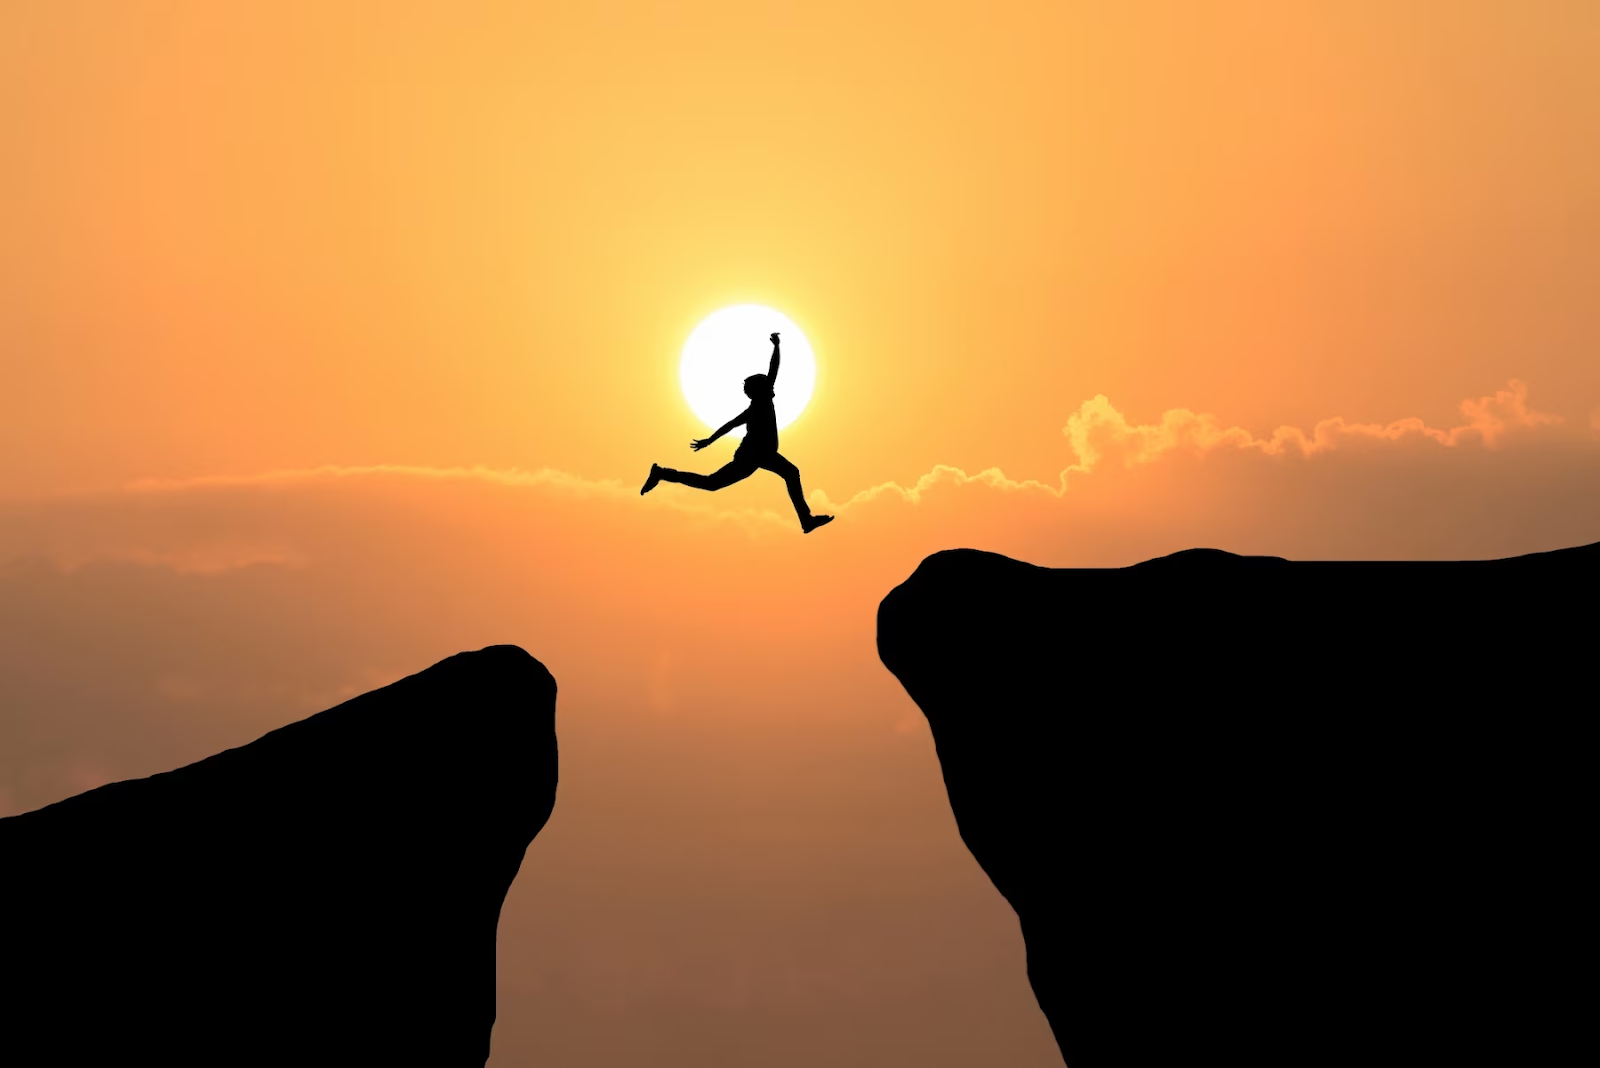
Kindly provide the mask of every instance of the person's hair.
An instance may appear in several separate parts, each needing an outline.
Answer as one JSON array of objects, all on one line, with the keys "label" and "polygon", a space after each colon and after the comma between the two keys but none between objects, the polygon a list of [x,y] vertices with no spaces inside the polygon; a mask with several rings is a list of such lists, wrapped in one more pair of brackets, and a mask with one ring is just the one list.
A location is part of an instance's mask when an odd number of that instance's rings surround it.
[{"label": "person's hair", "polygon": [[764,374],[756,374],[744,378],[744,391],[746,395],[754,398],[755,394],[752,390],[759,390],[765,393],[771,392],[768,376]]}]

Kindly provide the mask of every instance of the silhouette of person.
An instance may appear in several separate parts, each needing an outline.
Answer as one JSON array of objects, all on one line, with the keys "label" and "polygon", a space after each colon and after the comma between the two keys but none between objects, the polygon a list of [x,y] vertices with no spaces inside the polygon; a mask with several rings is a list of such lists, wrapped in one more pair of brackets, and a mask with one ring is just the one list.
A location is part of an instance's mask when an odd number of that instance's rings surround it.
[{"label": "silhouette of person", "polygon": [[768,374],[748,376],[744,381],[744,392],[752,401],[746,410],[723,425],[708,437],[692,441],[691,448],[698,452],[740,425],[747,426],[747,433],[730,462],[709,475],[681,471],[654,464],[640,492],[645,495],[663,481],[714,492],[745,479],[759,469],[771,471],[783,478],[803,531],[808,533],[832,521],[832,515],[813,515],[804,497],[798,468],[778,452],[778,433],[773,398],[780,360],[779,333],[770,335],[773,348]]}]

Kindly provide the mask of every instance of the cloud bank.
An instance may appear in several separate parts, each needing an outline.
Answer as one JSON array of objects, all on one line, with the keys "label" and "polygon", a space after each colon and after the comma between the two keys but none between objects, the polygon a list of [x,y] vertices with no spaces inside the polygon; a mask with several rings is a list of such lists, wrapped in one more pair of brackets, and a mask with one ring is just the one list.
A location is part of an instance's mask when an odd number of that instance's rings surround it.
[{"label": "cloud bank", "polygon": [[[1367,424],[1330,416],[1308,429],[1283,425],[1264,435],[1187,408],[1174,408],[1147,424],[1131,419],[1102,394],[1082,402],[1062,427],[1068,461],[1053,482],[938,464],[908,485],[889,480],[836,501],[823,489],[812,490],[813,507],[835,512],[863,538],[931,550],[951,544],[984,544],[1018,552],[1048,535],[1018,542],[1022,530],[1057,532],[1053,545],[1111,544],[1128,535],[1094,535],[1136,521],[1146,533],[1166,529],[1169,537],[1227,539],[1305,524],[1332,531],[1388,514],[1391,529],[1483,525],[1482,498],[1518,492],[1517,483],[1543,479],[1546,493],[1530,514],[1572,514],[1572,530],[1585,529],[1575,477],[1599,456],[1593,434],[1567,433],[1561,416],[1534,408],[1525,383],[1513,379],[1503,390],[1460,402],[1461,423],[1440,429],[1416,417]],[[601,540],[613,545],[665,536],[663,525],[647,516],[676,516],[667,526],[687,538],[725,529],[755,540],[800,538],[786,504],[763,504],[762,491],[710,495],[667,485],[641,500],[634,485],[559,470],[378,464],[338,465],[181,479],[143,479],[113,493],[40,500],[0,513],[0,565],[40,557],[68,573],[98,562],[121,562],[201,575],[265,565],[295,567],[310,559],[317,539],[270,502],[328,500],[397,493],[505,492],[547,511],[588,506],[613,517]],[[1197,521],[1214,502],[1228,499],[1237,524],[1205,529]],[[912,507],[906,519],[893,518],[894,504]],[[1418,552],[1397,538],[1395,554]],[[1408,514],[1396,496],[1418,501]],[[1371,553],[1370,540],[1348,551]],[[1508,462],[1527,474],[1506,476]]]},{"label": "cloud bank", "polygon": [[1309,433],[1300,427],[1280,426],[1264,438],[1241,426],[1225,425],[1217,416],[1184,408],[1169,409],[1155,424],[1134,423],[1102,393],[1081,403],[1063,429],[1073,461],[1062,469],[1054,485],[1034,479],[1013,480],[997,467],[972,475],[950,465],[936,465],[909,487],[890,481],[864,490],[837,504],[822,494],[814,494],[817,502],[843,510],[888,495],[915,505],[934,487],[979,485],[1002,491],[1038,491],[1058,498],[1067,493],[1071,476],[1087,476],[1108,459],[1120,459],[1125,467],[1151,464],[1180,451],[1198,456],[1225,449],[1271,457],[1294,456],[1309,458],[1354,445],[1373,445],[1427,442],[1447,449],[1474,443],[1493,450],[1513,434],[1560,426],[1564,418],[1529,407],[1527,384],[1513,378],[1504,389],[1483,397],[1463,399],[1459,407],[1466,421],[1452,428],[1433,428],[1415,416],[1386,423],[1353,423],[1338,415],[1318,421]]}]

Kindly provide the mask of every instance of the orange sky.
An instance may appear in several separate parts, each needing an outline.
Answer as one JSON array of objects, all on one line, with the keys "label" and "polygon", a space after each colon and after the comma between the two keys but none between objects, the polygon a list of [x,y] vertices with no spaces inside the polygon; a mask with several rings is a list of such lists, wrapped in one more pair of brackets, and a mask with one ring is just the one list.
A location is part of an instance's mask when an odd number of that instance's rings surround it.
[{"label": "orange sky", "polygon": [[[955,837],[926,729],[871,648],[875,601],[935,548],[972,544],[1055,565],[1119,565],[1194,545],[1307,557],[1486,556],[1600,540],[1600,68],[1600,7],[1589,3],[882,5],[12,3],[0,16],[0,811],[20,811],[105,781],[189,761],[469,647],[514,640],[547,662],[561,683],[562,797],[507,906],[495,1065],[1060,1064],[1025,984],[1014,920]],[[804,327],[818,355],[818,392],[782,445],[839,523],[803,538],[767,474],[712,497],[668,485],[642,502],[635,491],[652,460],[705,471],[728,455],[685,448],[702,431],[677,390],[676,355],[701,316],[741,300],[775,305]],[[1152,626],[1195,626],[1206,606],[1152,606]],[[1093,627],[1092,604],[1062,607]]]}]

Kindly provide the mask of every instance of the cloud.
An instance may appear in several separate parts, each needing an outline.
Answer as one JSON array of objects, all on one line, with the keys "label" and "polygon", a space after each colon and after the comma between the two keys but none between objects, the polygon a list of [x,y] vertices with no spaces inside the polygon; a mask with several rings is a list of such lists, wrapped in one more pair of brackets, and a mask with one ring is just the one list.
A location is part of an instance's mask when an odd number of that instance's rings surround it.
[{"label": "cloud", "polygon": [[[322,482],[393,479],[405,481],[478,483],[507,487],[551,490],[571,498],[625,502],[640,501],[638,488],[615,479],[595,479],[549,467],[526,470],[517,468],[499,469],[481,465],[442,467],[422,465],[375,464],[371,465],[326,465],[302,469],[284,469],[245,475],[201,476],[183,479],[143,479],[126,487],[129,494],[171,494],[212,489],[293,486]],[[715,522],[732,523],[752,533],[779,525],[786,530],[794,526],[792,514],[780,514],[769,509],[719,507],[713,498],[694,492],[664,486],[641,500],[644,507],[668,509]]]},{"label": "cloud", "polygon": [[860,491],[843,502],[833,502],[823,490],[815,490],[808,496],[813,506],[843,510],[882,498],[896,499],[911,504],[920,503],[928,492],[936,487],[977,485],[1004,492],[1033,491],[1056,497],[1061,496],[1063,489],[1035,480],[1012,480],[998,468],[989,468],[972,475],[954,466],[939,464],[908,487],[891,480]]},{"label": "cloud", "polygon": [[283,469],[243,475],[202,476],[182,479],[143,479],[130,484],[126,491],[137,494],[179,493],[199,489],[303,484],[307,482],[379,477],[390,477],[445,481],[477,481],[509,486],[543,486],[560,489],[575,495],[620,498],[635,493],[616,480],[593,480],[548,467],[527,471],[519,469],[496,469],[479,465],[468,467],[435,467],[420,465],[377,464],[373,465],[326,465],[303,469]]},{"label": "cloud", "polygon": [[210,575],[261,566],[298,566],[308,560],[293,534],[273,530],[287,520],[269,504],[285,494],[302,494],[341,484],[373,491],[388,486],[459,485],[545,492],[566,499],[676,513],[702,528],[728,524],[752,536],[794,529],[793,516],[768,509],[719,507],[716,498],[665,487],[641,500],[637,488],[612,479],[594,479],[548,467],[529,470],[485,466],[337,465],[172,479],[141,479],[118,490],[66,495],[12,505],[0,512],[0,568],[34,558],[68,574],[98,563],[125,563],[160,568],[183,574]]},{"label": "cloud", "polygon": [[1319,421],[1309,434],[1299,427],[1280,426],[1269,437],[1258,437],[1243,427],[1222,425],[1214,415],[1196,413],[1188,409],[1171,409],[1155,424],[1133,424],[1101,394],[1082,404],[1063,430],[1077,459],[1065,472],[1089,473],[1108,451],[1120,453],[1126,465],[1149,463],[1172,451],[1187,450],[1202,453],[1225,447],[1272,456],[1295,454],[1306,458],[1356,442],[1396,443],[1408,440],[1430,441],[1448,449],[1473,440],[1489,448],[1497,447],[1509,431],[1561,424],[1563,417],[1530,409],[1527,401],[1528,387],[1514,378],[1505,389],[1484,397],[1463,400],[1459,407],[1467,422],[1449,429],[1429,428],[1421,418],[1410,417],[1387,423],[1350,423],[1340,415]]},{"label": "cloud", "polygon": [[[916,505],[932,487],[977,484],[1005,492],[1040,492],[1059,498],[1067,492],[1069,477],[1088,475],[1109,457],[1119,457],[1126,467],[1150,464],[1178,451],[1199,455],[1222,449],[1272,456],[1312,457],[1354,444],[1397,444],[1416,440],[1451,449],[1470,442],[1497,449],[1510,433],[1560,425],[1563,417],[1530,408],[1526,383],[1512,379],[1506,389],[1459,404],[1466,422],[1448,429],[1431,428],[1420,418],[1408,417],[1385,424],[1350,422],[1340,415],[1321,420],[1310,430],[1283,425],[1264,438],[1245,428],[1225,425],[1214,415],[1183,408],[1167,410],[1156,424],[1135,424],[1102,393],[1082,403],[1063,429],[1074,461],[1061,471],[1055,485],[1032,479],[1014,480],[995,467],[972,475],[949,465],[937,465],[909,487],[891,481],[864,490],[834,507],[845,509],[888,496]],[[825,494],[815,493],[813,499],[831,505]],[[1596,433],[1600,436],[1600,415],[1595,416]]]}]

